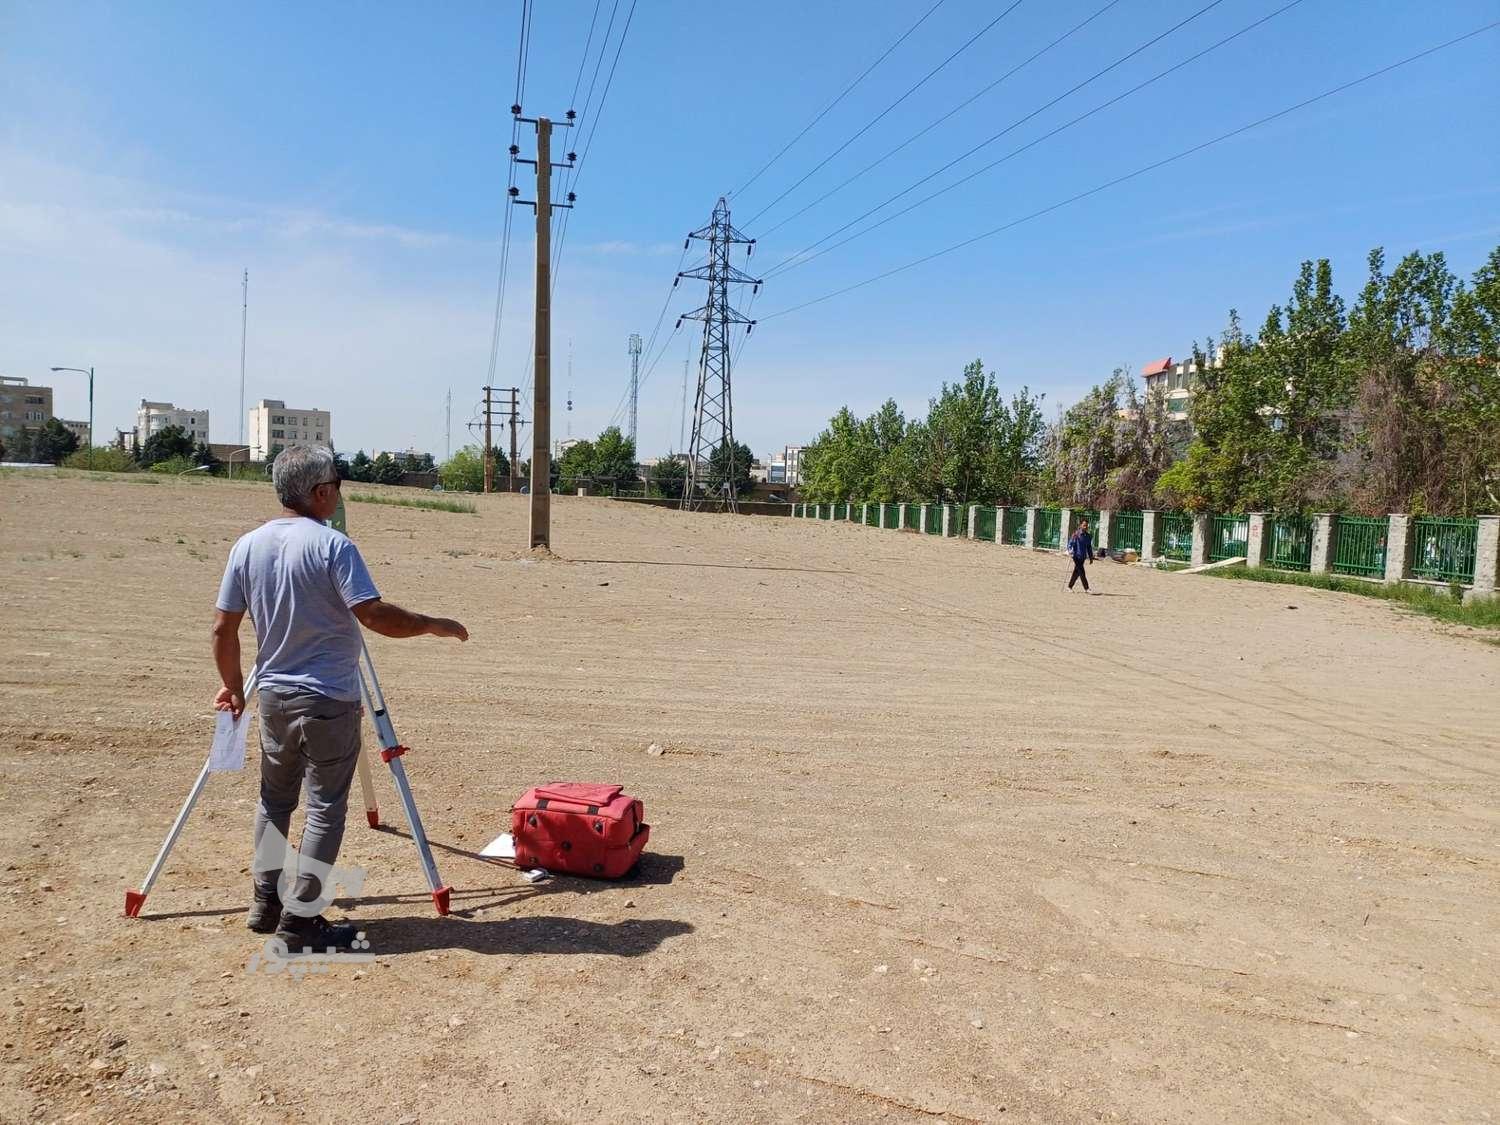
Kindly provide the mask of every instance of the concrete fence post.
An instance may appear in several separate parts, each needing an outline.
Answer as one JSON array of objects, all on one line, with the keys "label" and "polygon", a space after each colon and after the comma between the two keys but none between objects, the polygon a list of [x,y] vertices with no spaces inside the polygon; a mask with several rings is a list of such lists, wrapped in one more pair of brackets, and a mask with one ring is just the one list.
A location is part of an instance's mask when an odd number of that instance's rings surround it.
[{"label": "concrete fence post", "polygon": [[1334,553],[1335,515],[1329,514],[1321,514],[1314,517],[1312,536],[1309,572],[1315,574],[1325,574],[1331,572]]},{"label": "concrete fence post", "polygon": [[897,520],[897,530],[905,530],[909,525],[908,510],[909,506],[906,502],[902,502],[898,505]]},{"label": "concrete fence post", "polygon": [[1030,549],[1035,549],[1036,545],[1038,514],[1038,509],[1035,505],[1027,507],[1024,546]]},{"label": "concrete fence post", "polygon": [[1077,529],[1079,517],[1077,510],[1069,507],[1062,507],[1060,513],[1059,548],[1066,551],[1068,542]]},{"label": "concrete fence post", "polygon": [[1211,517],[1206,513],[1194,513],[1192,517],[1192,538],[1190,558],[1190,565],[1194,567],[1206,565],[1210,560]]},{"label": "concrete fence post", "polygon": [[1388,527],[1385,566],[1385,582],[1396,583],[1408,578],[1410,574],[1412,549],[1411,516],[1407,514],[1391,514],[1388,518]]},{"label": "concrete fence post", "polygon": [[1160,556],[1160,539],[1161,527],[1156,510],[1142,510],[1142,533],[1141,560],[1154,559]]},{"label": "concrete fence post", "polygon": [[1248,518],[1247,552],[1246,567],[1258,568],[1264,565],[1266,518],[1265,513],[1251,512]]},{"label": "concrete fence post", "polygon": [[921,534],[926,534],[927,520],[926,516],[929,505],[925,503],[919,505],[917,531]]},{"label": "concrete fence post", "polygon": [[1099,512],[1099,525],[1096,531],[1097,546],[1099,550],[1108,550],[1111,546],[1111,537],[1113,530],[1114,511],[1102,508]]},{"label": "concrete fence post", "polygon": [[1004,543],[1004,537],[1005,515],[1007,509],[1003,506],[996,506],[995,544],[1000,545]]},{"label": "concrete fence post", "polygon": [[950,534],[950,521],[952,512],[951,505],[943,504],[941,518],[941,536],[947,538]]},{"label": "concrete fence post", "polygon": [[1474,582],[1472,587],[1465,595],[1465,601],[1473,601],[1500,596],[1500,577],[1496,577],[1500,569],[1500,516],[1481,516],[1478,520]]},{"label": "concrete fence post", "polygon": [[977,517],[978,505],[971,505],[968,510],[967,533],[967,538],[973,541],[977,536]]}]

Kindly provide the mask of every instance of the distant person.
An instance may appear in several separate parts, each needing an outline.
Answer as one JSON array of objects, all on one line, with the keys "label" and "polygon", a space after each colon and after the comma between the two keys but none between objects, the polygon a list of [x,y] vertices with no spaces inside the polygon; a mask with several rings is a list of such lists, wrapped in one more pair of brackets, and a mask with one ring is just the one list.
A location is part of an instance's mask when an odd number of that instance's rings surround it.
[{"label": "distant person", "polygon": [[[291,445],[273,463],[272,478],[283,512],[240,538],[231,549],[217,601],[212,634],[213,655],[222,683],[213,705],[238,719],[245,706],[238,629],[248,609],[257,638],[262,785],[253,828],[257,850],[269,824],[285,839],[305,780],[308,806],[300,853],[330,871],[341,846],[349,791],[361,751],[360,624],[388,637],[438,636],[467,640],[468,633],[457,621],[422,616],[382,601],[358,550],[344,534],[325,525],[340,503],[340,480],[329,448]],[[257,933],[275,933],[290,951],[350,949],[358,931],[351,925],[333,925],[307,908],[322,895],[319,877],[310,870],[298,871],[290,910],[279,900],[280,868],[254,871],[248,926]]]},{"label": "distant person", "polygon": [[1073,587],[1075,582],[1081,580],[1085,593],[1091,593],[1084,565],[1093,561],[1094,551],[1087,519],[1081,521],[1077,530],[1068,541],[1067,547],[1068,553],[1073,561],[1073,570],[1067,586],[1070,591]]}]

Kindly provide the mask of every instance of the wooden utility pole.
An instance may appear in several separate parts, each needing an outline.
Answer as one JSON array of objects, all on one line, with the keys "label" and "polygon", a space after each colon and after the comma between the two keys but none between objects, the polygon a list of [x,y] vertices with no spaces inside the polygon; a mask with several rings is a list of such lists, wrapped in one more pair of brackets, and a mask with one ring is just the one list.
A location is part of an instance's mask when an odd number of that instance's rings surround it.
[{"label": "wooden utility pole", "polygon": [[518,418],[519,388],[508,388],[508,393],[510,397],[509,411],[510,451],[509,474],[510,478],[510,491],[516,491],[516,483],[519,470],[517,463],[517,424]]},{"label": "wooden utility pole", "polygon": [[535,234],[536,256],[533,433],[533,453],[531,461],[530,547],[550,547],[550,399],[551,283],[550,279],[551,171],[550,146],[552,123],[547,117],[536,119],[537,150],[536,165]]}]

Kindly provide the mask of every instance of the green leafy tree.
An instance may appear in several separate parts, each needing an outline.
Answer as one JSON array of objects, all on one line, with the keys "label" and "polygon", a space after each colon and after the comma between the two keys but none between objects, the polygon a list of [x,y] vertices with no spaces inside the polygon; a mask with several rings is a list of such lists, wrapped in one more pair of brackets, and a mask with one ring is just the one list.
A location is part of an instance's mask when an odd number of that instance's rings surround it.
[{"label": "green leafy tree", "polygon": [[143,467],[149,467],[161,461],[172,460],[182,460],[192,462],[194,451],[194,441],[181,426],[172,425],[150,434],[142,446],[138,459]]},{"label": "green leafy tree", "polygon": [[736,496],[744,497],[750,494],[753,484],[750,471],[754,456],[748,446],[735,441],[732,448],[728,442],[722,442],[713,451],[709,459],[706,484],[708,497],[713,498],[723,494],[725,484],[731,482]]},{"label": "green leafy tree", "polygon": [[335,471],[341,481],[352,480],[352,470],[348,459],[342,453],[335,453],[334,460]]},{"label": "green leafy tree", "polygon": [[400,484],[404,475],[404,470],[400,459],[393,456],[388,452],[382,452],[373,460],[371,468],[371,475],[374,483],[393,485]]},{"label": "green leafy tree", "polygon": [[580,487],[584,483],[593,479],[596,460],[593,442],[584,438],[571,446],[555,462],[558,477],[564,482],[563,487],[569,489]]},{"label": "green leafy tree", "polygon": [[220,462],[206,443],[200,441],[195,445],[192,459],[195,465],[202,466],[212,473],[219,467]]},{"label": "green leafy tree", "polygon": [[415,471],[424,472],[430,472],[435,471],[436,466],[434,456],[430,453],[423,453],[418,460],[418,465]]},{"label": "green leafy tree", "polygon": [[79,438],[56,418],[49,418],[44,424],[27,431],[29,447],[29,460],[38,463],[59,464],[79,447]]},{"label": "green leafy tree", "polygon": [[373,479],[373,462],[364,449],[359,449],[349,461],[349,480],[361,483],[371,483]]},{"label": "green leafy tree", "polygon": [[[484,465],[481,447],[469,444],[457,451],[437,469],[440,485],[448,491],[483,492]],[[494,479],[498,481],[509,476],[509,461],[498,448],[494,448]]]},{"label": "green leafy tree", "polygon": [[686,477],[686,465],[674,456],[669,455],[658,460],[656,464],[650,468],[649,475],[653,494],[664,498],[681,499]]},{"label": "green leafy tree", "polygon": [[593,455],[591,474],[598,481],[621,485],[635,482],[638,478],[638,471],[635,442],[623,435],[618,427],[610,426],[603,431],[593,443]]}]

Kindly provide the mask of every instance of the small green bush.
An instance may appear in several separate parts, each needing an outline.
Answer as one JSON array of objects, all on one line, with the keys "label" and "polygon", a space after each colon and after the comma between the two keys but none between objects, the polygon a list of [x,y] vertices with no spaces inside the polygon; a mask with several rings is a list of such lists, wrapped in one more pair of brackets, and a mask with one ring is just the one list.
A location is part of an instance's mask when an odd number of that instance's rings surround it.
[{"label": "small green bush", "polygon": [[156,462],[149,467],[152,473],[176,475],[198,467],[191,458],[174,457],[166,460]]},{"label": "small green bush", "polygon": [[65,457],[62,463],[63,467],[75,469],[91,469],[101,472],[135,472],[140,467],[130,453],[112,446],[94,448],[93,450],[79,449]]}]

